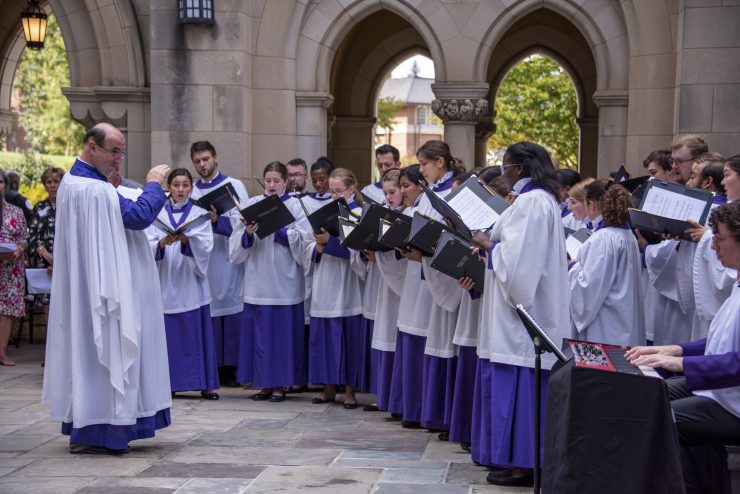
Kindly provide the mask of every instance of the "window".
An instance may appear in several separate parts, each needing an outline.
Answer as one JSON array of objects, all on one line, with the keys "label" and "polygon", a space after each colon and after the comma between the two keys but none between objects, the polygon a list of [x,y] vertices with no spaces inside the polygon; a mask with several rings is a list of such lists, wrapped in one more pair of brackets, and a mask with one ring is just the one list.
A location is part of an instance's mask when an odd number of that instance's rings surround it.
[{"label": "window", "polygon": [[420,105],[416,107],[416,114],[415,123],[418,125],[426,125],[428,122],[428,110],[427,106]]}]

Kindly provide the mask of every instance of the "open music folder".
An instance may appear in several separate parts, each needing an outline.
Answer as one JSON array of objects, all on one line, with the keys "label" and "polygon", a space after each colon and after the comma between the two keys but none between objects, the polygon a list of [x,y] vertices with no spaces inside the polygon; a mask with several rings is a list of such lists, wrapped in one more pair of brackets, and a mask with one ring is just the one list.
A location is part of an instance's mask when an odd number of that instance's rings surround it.
[{"label": "open music folder", "polygon": [[409,238],[409,244],[420,251],[423,256],[429,257],[433,256],[440,238],[444,231],[455,232],[447,226],[440,222],[430,218],[419,212],[414,212]]},{"label": "open music folder", "polygon": [[380,243],[378,231],[382,221],[391,223],[403,217],[402,213],[393,210],[374,202],[365,204],[362,213],[357,221],[353,221],[350,217],[343,215],[344,222],[340,217],[342,242],[345,247],[360,251],[366,249],[378,251],[387,251],[394,248]]},{"label": "open music folder", "polygon": [[157,219],[153,222],[153,226],[166,234],[168,234],[176,237],[181,234],[187,234],[195,227],[207,221],[210,221],[210,214],[206,213],[185,222],[177,228],[175,230],[169,225]]},{"label": "open music folder", "polygon": [[379,243],[384,246],[392,249],[399,248],[406,251],[410,246],[410,238],[412,222],[412,218],[401,214],[393,223],[383,219],[380,220],[379,229]]},{"label": "open music folder", "polygon": [[315,233],[321,233],[322,228],[331,235],[335,237],[339,238],[339,217],[343,216],[340,210],[340,205],[345,208],[349,208],[344,198],[341,197],[323,206],[307,216],[307,218]]},{"label": "open music folder", "polygon": [[258,223],[259,226],[256,232],[258,238],[263,239],[279,230],[279,229],[289,225],[295,221],[295,217],[286,206],[280,196],[276,194],[267,197],[255,203],[240,211],[241,215],[247,223]]},{"label": "open music folder", "polygon": [[474,283],[474,289],[480,292],[484,292],[484,286],[485,264],[478,254],[471,252],[471,244],[467,241],[455,234],[445,231],[441,236],[431,262],[431,267],[442,273],[455,279],[463,277],[470,277]]},{"label": "open music folder", "polygon": [[711,207],[714,195],[712,192],[675,183],[658,180],[649,180],[641,201],[639,209],[629,209],[631,227],[657,233],[666,233],[692,242],[691,236],[685,234],[685,230],[692,227],[687,220],[692,220],[700,224],[705,224]]},{"label": "open music folder", "polygon": [[235,207],[240,207],[237,194],[233,186],[229,181],[226,184],[215,189],[197,199],[192,200],[193,203],[209,212],[211,211],[211,205],[215,206],[217,213],[221,215]]},{"label": "open music folder", "polygon": [[565,227],[566,244],[566,248],[569,258],[573,260],[579,259],[580,249],[586,241],[591,236],[592,232],[585,227],[578,230],[573,230]]}]

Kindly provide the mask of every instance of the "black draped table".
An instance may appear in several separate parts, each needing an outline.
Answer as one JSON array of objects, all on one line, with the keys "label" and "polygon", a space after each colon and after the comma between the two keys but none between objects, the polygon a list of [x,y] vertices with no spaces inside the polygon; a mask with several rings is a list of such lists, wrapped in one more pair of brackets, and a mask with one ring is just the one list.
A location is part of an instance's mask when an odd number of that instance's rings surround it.
[{"label": "black draped table", "polygon": [[593,494],[684,493],[679,446],[671,411],[666,386],[662,379],[653,377],[577,367],[573,359],[554,367],[549,379],[545,431],[545,445],[542,479],[542,492],[546,494]]}]

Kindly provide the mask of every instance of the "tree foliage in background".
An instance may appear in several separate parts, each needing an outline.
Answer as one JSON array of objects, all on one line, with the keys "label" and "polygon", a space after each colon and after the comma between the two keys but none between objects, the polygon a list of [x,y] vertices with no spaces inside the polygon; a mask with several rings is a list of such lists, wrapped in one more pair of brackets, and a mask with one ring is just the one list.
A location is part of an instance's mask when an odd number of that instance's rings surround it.
[{"label": "tree foliage in background", "polygon": [[496,98],[496,131],[489,141],[489,148],[504,148],[519,141],[531,141],[546,147],[563,167],[576,168],[579,137],[577,125],[575,121],[577,114],[577,98],[573,84],[570,78],[560,66],[550,58],[540,55],[534,55],[527,58],[512,68],[500,85]]},{"label": "tree foliage in background", "polygon": [[26,140],[30,142],[35,152],[68,156],[77,150],[86,130],[70,116],[69,103],[60,88],[70,86],[68,64],[63,39],[57,22],[54,16],[50,14],[44,48],[38,51],[24,50],[20,59],[15,78],[15,86],[19,89],[21,108],[20,125],[26,129]]},{"label": "tree foliage in background", "polygon": [[385,97],[378,100],[377,117],[378,126],[384,129],[389,133],[393,130],[393,118],[396,112],[402,109],[407,105],[404,102],[394,98]]}]

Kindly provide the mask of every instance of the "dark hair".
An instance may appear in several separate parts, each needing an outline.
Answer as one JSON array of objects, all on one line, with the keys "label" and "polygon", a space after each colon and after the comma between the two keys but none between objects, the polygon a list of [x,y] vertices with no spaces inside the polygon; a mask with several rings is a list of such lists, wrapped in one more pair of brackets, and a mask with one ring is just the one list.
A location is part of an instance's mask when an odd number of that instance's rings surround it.
[{"label": "dark hair", "polygon": [[557,179],[561,187],[571,187],[582,180],[581,176],[576,170],[570,169],[560,169],[556,171]]},{"label": "dark hair", "polygon": [[508,147],[504,155],[511,164],[516,164],[521,166],[521,174],[522,178],[531,178],[533,185],[541,188],[550,193],[557,202],[559,195],[559,185],[553,165],[548,152],[541,146],[531,142],[520,142]]},{"label": "dark hair", "polygon": [[103,146],[106,136],[106,132],[103,127],[96,124],[92,127],[87,130],[83,137],[82,143],[85,144],[91,139],[99,146]]},{"label": "dark hair", "polygon": [[417,150],[416,155],[417,157],[421,155],[430,160],[436,160],[441,157],[444,158],[446,170],[454,172],[452,174],[457,174],[465,172],[466,168],[464,163],[460,158],[456,158],[451,155],[451,151],[447,143],[437,140],[430,140],[425,143]]},{"label": "dark hair", "polygon": [[592,182],[586,186],[586,201],[594,201],[598,203],[604,222],[607,226],[619,227],[627,224],[629,217],[629,210],[633,205],[631,194],[622,186],[604,179],[599,179]]},{"label": "dark hair", "polygon": [[400,173],[399,180],[405,176],[412,184],[419,185],[423,182],[423,176],[421,173],[419,164],[412,164],[412,165],[402,168]]},{"label": "dark hair", "polygon": [[489,185],[490,185],[492,181],[501,176],[501,170],[499,166],[489,166],[480,170],[479,177],[482,181]]},{"label": "dark hair", "polygon": [[65,173],[63,169],[58,167],[47,167],[41,175],[40,180],[43,185],[48,180],[54,176],[57,176],[61,180]]},{"label": "dark hair", "polygon": [[671,156],[671,151],[668,149],[661,149],[653,151],[644,159],[643,163],[643,167],[647,168],[651,162],[655,162],[665,171],[671,171],[673,166]]},{"label": "dark hair", "polygon": [[736,241],[740,242],[740,201],[733,201],[735,202],[725,204],[714,209],[711,211],[709,222],[712,226],[712,230],[715,235],[718,231],[718,223],[724,224]]},{"label": "dark hair", "polygon": [[454,176],[454,180],[458,185],[461,184],[471,177],[471,176],[475,174],[478,175],[478,173],[474,170],[468,170],[460,173],[458,173]]},{"label": "dark hair", "polygon": [[736,154],[727,158],[724,164],[725,166],[729,166],[734,172],[740,174],[740,154]]},{"label": "dark hair", "polygon": [[296,158],[291,160],[286,163],[286,166],[299,166],[303,167],[304,171],[307,171],[307,164],[304,159],[298,158]]},{"label": "dark hair", "polygon": [[167,185],[170,186],[175,177],[182,176],[187,176],[190,181],[192,185],[193,179],[191,174],[189,170],[185,168],[176,168],[170,172],[167,178]]},{"label": "dark hair", "polygon": [[392,154],[394,162],[400,162],[400,154],[399,150],[395,147],[391,145],[382,145],[375,149],[375,156],[386,154]]},{"label": "dark hair", "polygon": [[208,151],[214,158],[217,154],[214,146],[208,141],[197,141],[192,143],[190,149],[190,154],[191,158],[197,152]]},{"label": "dark hair", "polygon": [[8,170],[7,174],[9,182],[9,187],[11,190],[18,191],[20,186],[21,179],[21,175],[15,170]]},{"label": "dark hair", "polygon": [[326,172],[329,176],[335,168],[334,164],[328,157],[324,156],[320,156],[316,161],[316,162],[311,165],[310,171],[312,172],[322,170]]},{"label": "dark hair", "polygon": [[725,194],[726,192],[725,188],[722,184],[724,177],[724,161],[716,161],[712,160],[707,162],[707,164],[702,168],[699,179],[703,182],[707,178],[712,178],[712,186],[716,189],[719,194]]},{"label": "dark hair", "polygon": [[263,173],[263,178],[265,177],[266,173],[271,171],[280,174],[283,180],[287,182],[288,178],[288,173],[286,165],[279,161],[273,161],[265,166]]}]

